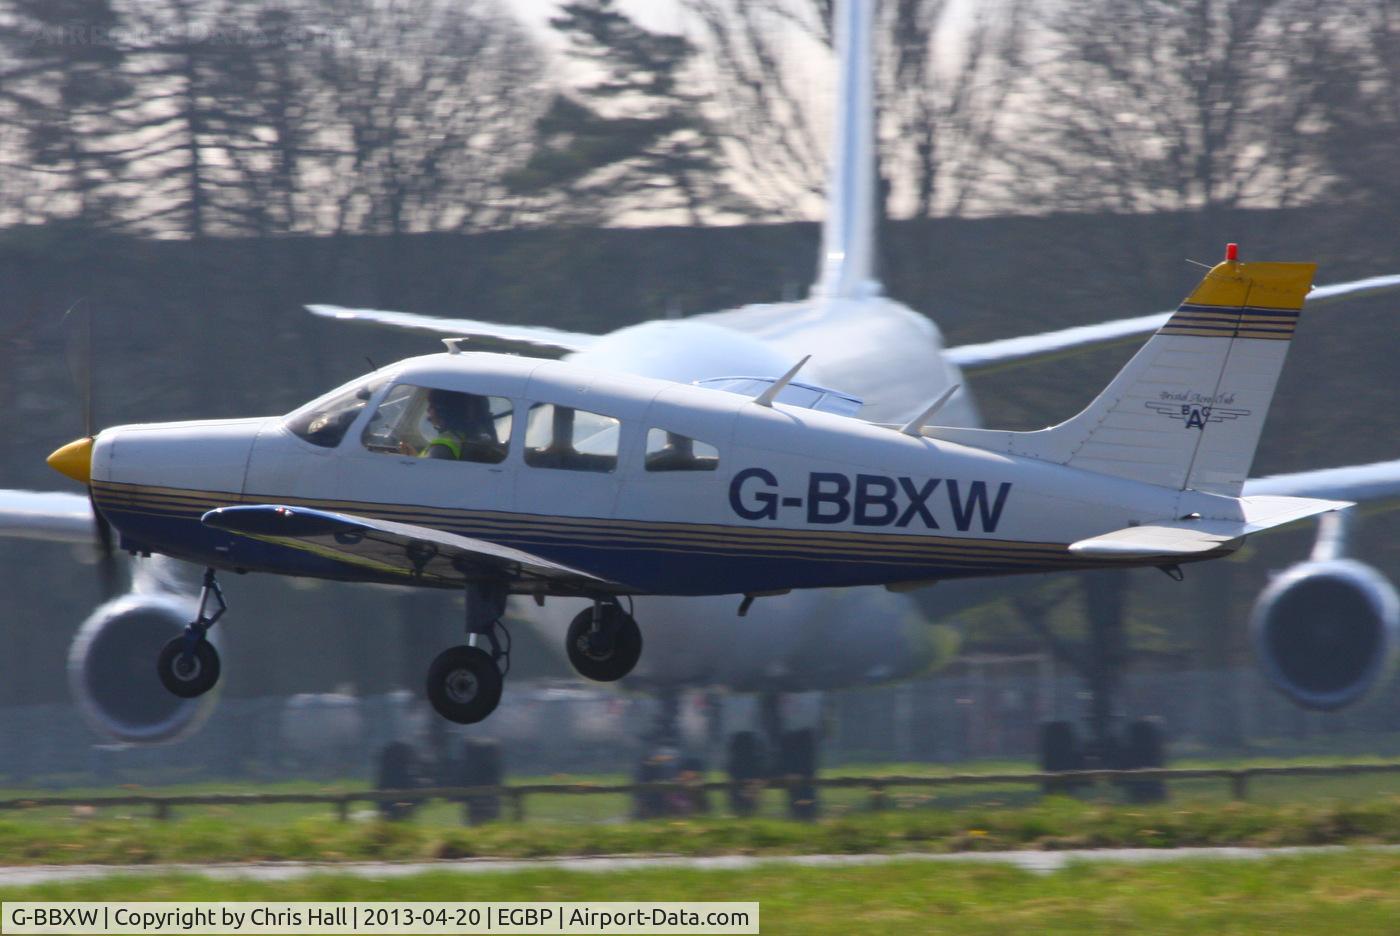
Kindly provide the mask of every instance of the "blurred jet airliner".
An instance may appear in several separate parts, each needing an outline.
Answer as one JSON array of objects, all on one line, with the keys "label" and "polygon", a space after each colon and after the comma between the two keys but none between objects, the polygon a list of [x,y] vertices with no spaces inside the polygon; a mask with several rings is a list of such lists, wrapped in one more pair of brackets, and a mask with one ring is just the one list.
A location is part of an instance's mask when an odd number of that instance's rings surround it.
[{"label": "blurred jet airliner", "polygon": [[[935,409],[940,426],[976,428],[977,412],[962,375],[1123,341],[1161,329],[1170,312],[948,349],[933,321],[882,295],[875,273],[871,2],[836,3],[836,34],[841,73],[819,276],[807,300],[759,305],[676,320],[654,320],[603,335],[384,311],[313,305],[314,314],[466,339],[468,348],[558,358],[596,369],[756,393],[808,353],[812,363],[776,397],[782,402],[893,425],[921,425]],[[758,694],[760,705],[735,707],[729,719],[731,762],[752,761],[763,739],[777,751],[785,774],[808,770],[817,756],[813,692],[898,679],[926,669],[932,655],[921,615],[908,595],[872,587],[834,592],[803,592],[746,600],[743,620],[730,597],[638,597],[635,617],[649,622],[647,651],[628,682],[658,691],[672,703],[681,689],[711,687]],[[1273,684],[1304,706],[1330,709],[1356,700],[1380,678],[1395,650],[1400,619],[1393,588],[1378,572],[1344,556],[1345,540],[1330,523],[1312,557],[1276,579],[1257,605],[1255,620],[1260,662]],[[176,622],[157,596],[129,596],[95,613],[80,632],[72,659],[75,688],[98,729],[121,739],[157,740],[177,735],[196,723],[199,701],[176,702],[150,716],[123,708],[111,692],[111,680],[84,675],[102,670],[95,646],[128,644],[117,632],[147,629],[168,635]],[[1242,492],[1371,502],[1400,495],[1400,461],[1247,481]],[[0,502],[0,533],[91,540],[95,526],[86,499],[14,492]],[[1229,404],[1171,400],[1159,417],[1194,432],[1230,419]],[[1314,288],[1307,306],[1400,287],[1400,275]],[[540,626],[561,633],[578,609],[553,600],[546,608],[529,612]],[[677,736],[675,704],[663,705],[655,737],[673,743]],[[1346,608],[1346,615],[1317,614],[1318,605]],[[1313,651],[1319,641],[1335,649],[1324,660]]]}]

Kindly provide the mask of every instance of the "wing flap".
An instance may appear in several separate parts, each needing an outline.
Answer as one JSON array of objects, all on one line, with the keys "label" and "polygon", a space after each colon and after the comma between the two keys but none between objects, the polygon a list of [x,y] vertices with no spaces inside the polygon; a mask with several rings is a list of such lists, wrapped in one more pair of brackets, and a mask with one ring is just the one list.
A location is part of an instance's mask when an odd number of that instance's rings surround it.
[{"label": "wing flap", "polygon": [[203,524],[260,541],[286,546],[390,575],[447,585],[460,584],[503,575],[517,581],[532,581],[597,590],[623,589],[618,583],[507,546],[426,527],[308,508],[274,505],[223,507],[204,514]]},{"label": "wing flap", "polygon": [[351,309],[333,305],[316,304],[306,306],[307,310],[317,316],[344,321],[360,321],[408,330],[425,332],[446,337],[466,338],[469,343],[468,350],[513,353],[534,357],[557,358],[586,349],[596,340],[596,336],[544,327],[512,325],[457,318],[441,318],[419,314],[370,309]]}]

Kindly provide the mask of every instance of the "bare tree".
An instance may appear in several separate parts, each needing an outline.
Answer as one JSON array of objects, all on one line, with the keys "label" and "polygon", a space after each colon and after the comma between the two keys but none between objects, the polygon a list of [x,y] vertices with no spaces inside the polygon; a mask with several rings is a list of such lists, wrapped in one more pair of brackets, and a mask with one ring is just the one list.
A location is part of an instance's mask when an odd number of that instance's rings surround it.
[{"label": "bare tree", "polygon": [[1400,10],[1394,4],[1354,1],[1330,5],[1326,28],[1321,35],[1325,45],[1319,72],[1326,84],[1327,124],[1323,150],[1327,168],[1336,180],[1335,196],[1351,202],[1394,205],[1400,197],[1400,86]]},{"label": "bare tree", "polygon": [[0,73],[0,125],[6,132],[0,143],[6,174],[22,183],[5,186],[13,199],[10,214],[76,218],[99,227],[110,221],[101,194],[119,164],[105,115],[133,91],[121,73],[123,54],[109,39],[119,19],[109,0],[10,0],[0,19],[0,48],[7,64]]},{"label": "bare tree", "polygon": [[1002,156],[1017,141],[1009,110],[1026,57],[1028,15],[1025,0],[1012,0],[975,7],[967,20],[953,20],[957,8],[948,0],[896,0],[888,5],[884,33],[891,47],[881,74],[885,133],[881,148],[887,177],[902,183],[914,217],[961,216],[972,212],[1015,211],[1014,189],[1006,184]]},{"label": "bare tree", "polygon": [[[880,164],[890,213],[919,216],[963,214],[1010,206],[996,172],[1002,148],[1015,138],[1006,131],[1008,103],[1025,56],[1025,0],[1009,0],[976,7],[969,18],[951,0],[893,0],[881,5],[876,29],[877,89],[880,135]],[[730,154],[736,170],[771,212],[779,216],[799,215],[803,197],[821,193],[825,176],[827,143],[811,110],[828,106],[802,93],[813,71],[789,50],[831,45],[831,0],[685,0],[700,26],[723,114],[716,121],[727,128]]]},{"label": "bare tree", "polygon": [[537,145],[530,161],[510,178],[513,190],[529,195],[549,220],[600,223],[684,216],[692,226],[750,215],[751,205],[733,192],[724,176],[715,129],[705,114],[706,94],[698,89],[693,73],[694,45],[684,35],[648,30],[609,0],[580,0],[563,5],[550,24],[569,40],[569,55],[583,64],[590,79],[560,93],[537,124]]},{"label": "bare tree", "polygon": [[94,218],[100,207],[105,225],[160,236],[478,229],[503,223],[512,206],[500,178],[527,158],[534,120],[542,108],[543,58],[524,30],[489,0],[6,0],[0,3],[0,42],[11,64],[0,70],[0,154],[11,177],[26,178],[11,215]]},{"label": "bare tree", "polygon": [[699,25],[699,46],[708,66],[707,77],[714,87],[715,125],[723,129],[726,157],[745,192],[771,217],[790,218],[803,217],[802,205],[823,192],[827,149],[802,91],[807,78],[784,40],[809,46],[814,43],[831,46],[830,4],[821,0],[684,0]]},{"label": "bare tree", "polygon": [[1317,65],[1323,51],[1322,10],[1300,0],[1067,0],[1036,27],[1044,33],[1045,59],[1036,62],[1023,136],[1030,145],[1016,148],[1022,197],[1043,208],[1134,212],[1289,206],[1318,196],[1326,187],[1311,141],[1325,128],[1326,116]]},{"label": "bare tree", "polygon": [[322,211],[334,231],[394,232],[479,229],[504,224],[513,207],[502,186],[503,175],[528,159],[534,121],[543,108],[543,58],[521,28],[484,0],[463,3],[450,0],[362,0],[352,5],[322,0],[350,43],[334,43],[320,50],[318,74],[333,97],[332,131],[324,135],[343,152],[326,166]]}]

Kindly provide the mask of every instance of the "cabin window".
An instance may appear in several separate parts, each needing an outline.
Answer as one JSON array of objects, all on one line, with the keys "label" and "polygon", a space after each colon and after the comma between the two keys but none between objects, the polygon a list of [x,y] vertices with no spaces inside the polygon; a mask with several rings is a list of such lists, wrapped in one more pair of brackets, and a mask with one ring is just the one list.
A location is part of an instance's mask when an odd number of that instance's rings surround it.
[{"label": "cabin window", "polygon": [[528,466],[581,471],[610,472],[616,468],[619,442],[620,424],[615,418],[569,407],[538,402],[530,408],[527,422],[524,459]]},{"label": "cabin window", "polygon": [[315,401],[289,415],[284,424],[287,429],[305,441],[321,447],[334,448],[340,444],[349,428],[381,386],[383,381],[362,385]]},{"label": "cabin window", "polygon": [[508,398],[400,384],[387,393],[361,437],[365,447],[375,452],[435,459],[494,464],[502,461],[507,457],[514,407]]},{"label": "cabin window", "polygon": [[679,433],[652,427],[648,432],[646,442],[645,467],[646,471],[713,471],[717,469],[719,461],[717,448]]}]

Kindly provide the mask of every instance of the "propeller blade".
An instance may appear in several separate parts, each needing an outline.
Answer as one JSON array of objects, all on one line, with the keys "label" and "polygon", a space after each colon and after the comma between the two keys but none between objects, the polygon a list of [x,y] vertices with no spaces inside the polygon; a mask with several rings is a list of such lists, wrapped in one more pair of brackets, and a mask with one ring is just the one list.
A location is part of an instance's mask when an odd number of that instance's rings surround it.
[{"label": "propeller blade", "polygon": [[93,348],[94,344],[93,317],[90,310],[77,311],[84,300],[79,299],[65,311],[63,318],[64,323],[80,317],[83,321],[74,321],[68,332],[66,355],[70,377],[80,397],[84,435],[90,437],[95,434],[93,371]]},{"label": "propeller blade", "polygon": [[[82,321],[74,321],[69,331],[66,355],[70,376],[80,396],[84,435],[90,441],[97,434],[94,401],[94,324],[92,310],[85,308],[79,313],[79,307],[84,302],[81,297],[67,309],[63,317],[64,322],[79,316]],[[95,527],[99,582],[104,599],[114,598],[123,592],[121,564],[116,554],[112,527],[98,509],[90,485],[87,491]]]}]

